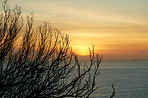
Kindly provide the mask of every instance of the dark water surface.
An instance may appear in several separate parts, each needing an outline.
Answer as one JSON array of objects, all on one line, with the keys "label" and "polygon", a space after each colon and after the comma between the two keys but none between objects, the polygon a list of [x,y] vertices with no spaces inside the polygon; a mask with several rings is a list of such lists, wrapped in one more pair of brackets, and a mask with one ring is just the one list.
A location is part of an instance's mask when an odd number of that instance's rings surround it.
[{"label": "dark water surface", "polygon": [[97,82],[96,82],[99,87],[98,90],[97,90],[93,93],[91,98],[109,98],[112,92],[112,83],[114,83],[116,91],[116,96],[113,98],[148,98],[148,61],[102,61],[100,69],[101,67],[100,75],[97,80]]}]

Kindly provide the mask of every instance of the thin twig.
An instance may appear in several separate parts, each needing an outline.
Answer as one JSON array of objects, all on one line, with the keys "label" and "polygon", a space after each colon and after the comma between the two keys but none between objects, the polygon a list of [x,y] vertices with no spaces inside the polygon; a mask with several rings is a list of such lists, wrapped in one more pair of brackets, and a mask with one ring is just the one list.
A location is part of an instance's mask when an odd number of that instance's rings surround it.
[{"label": "thin twig", "polygon": [[114,84],[112,84],[113,92],[110,98],[113,98],[115,95],[115,91]]}]

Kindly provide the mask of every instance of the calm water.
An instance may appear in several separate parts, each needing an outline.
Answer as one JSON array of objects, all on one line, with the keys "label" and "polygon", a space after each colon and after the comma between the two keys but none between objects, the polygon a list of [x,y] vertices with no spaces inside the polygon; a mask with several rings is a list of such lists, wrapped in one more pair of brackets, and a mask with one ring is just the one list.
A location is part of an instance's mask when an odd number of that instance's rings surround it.
[{"label": "calm water", "polygon": [[98,90],[96,90],[93,94],[91,98],[109,98],[112,92],[112,83],[114,83],[116,91],[116,96],[113,98],[148,98],[148,61],[103,61],[101,64],[101,71],[100,75],[97,80],[97,85],[99,86]]}]

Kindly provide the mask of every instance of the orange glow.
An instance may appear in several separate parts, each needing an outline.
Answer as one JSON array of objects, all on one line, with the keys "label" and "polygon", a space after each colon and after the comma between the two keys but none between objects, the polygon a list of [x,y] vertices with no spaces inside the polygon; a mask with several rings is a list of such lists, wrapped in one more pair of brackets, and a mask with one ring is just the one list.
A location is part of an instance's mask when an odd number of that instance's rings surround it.
[{"label": "orange glow", "polygon": [[73,46],[73,50],[76,54],[83,55],[89,55],[88,46],[80,45],[75,45],[77,46]]},{"label": "orange glow", "polygon": [[[20,4],[25,10],[24,10],[26,15],[27,11],[31,9],[30,13],[33,10],[35,18],[34,17],[34,22],[35,26],[39,25],[45,21],[49,22],[52,26],[57,28],[62,31],[61,32],[69,34],[73,51],[78,54],[83,56],[89,54],[88,47],[95,46],[95,53],[99,53],[104,55],[104,59],[148,59],[148,18],[148,14],[146,14],[148,11],[147,7],[148,1],[144,0],[137,1],[135,2],[128,0],[123,2],[122,0],[117,0],[116,2],[112,0],[107,1],[103,0],[83,0],[79,1],[79,3],[74,0],[65,1],[61,0],[47,0],[46,2],[42,2],[38,0],[36,2],[30,1],[27,4],[27,1]],[[126,3],[126,8],[125,6]]]}]

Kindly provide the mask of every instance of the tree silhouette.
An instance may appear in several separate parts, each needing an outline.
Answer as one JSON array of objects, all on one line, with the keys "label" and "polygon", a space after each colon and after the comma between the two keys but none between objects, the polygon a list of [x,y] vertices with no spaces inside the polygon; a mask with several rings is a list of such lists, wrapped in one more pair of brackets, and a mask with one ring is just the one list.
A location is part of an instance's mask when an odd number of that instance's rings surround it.
[{"label": "tree silhouette", "polygon": [[94,48],[89,49],[90,55],[89,54],[90,60],[90,64],[80,64],[77,55],[74,54],[70,46],[69,36],[60,32],[58,29],[52,28],[49,24],[45,22],[44,25],[40,26],[37,28],[33,28],[33,16],[27,16],[26,23],[21,15],[22,12],[21,7],[17,6],[16,5],[14,9],[10,9],[8,4],[6,0],[2,3],[3,11],[0,16],[0,97],[5,98],[5,97],[10,98],[36,98],[57,97],[55,98],[62,97],[89,97],[93,91],[97,89],[95,81],[99,73],[99,67],[102,57],[98,55],[95,56],[94,52]]}]

